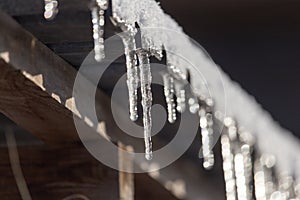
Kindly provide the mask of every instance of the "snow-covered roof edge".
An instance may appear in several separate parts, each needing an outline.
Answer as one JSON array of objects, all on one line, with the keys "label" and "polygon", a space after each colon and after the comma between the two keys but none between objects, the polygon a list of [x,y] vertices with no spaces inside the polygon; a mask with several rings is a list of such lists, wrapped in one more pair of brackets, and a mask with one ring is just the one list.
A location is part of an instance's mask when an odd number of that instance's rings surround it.
[{"label": "snow-covered roof edge", "polygon": [[[215,101],[217,110],[225,112],[227,116],[231,116],[237,119],[238,123],[256,136],[259,149],[264,153],[270,153],[275,155],[277,159],[277,166],[280,170],[288,173],[292,175],[296,173],[300,179],[300,143],[298,139],[291,134],[291,132],[283,128],[276,122],[272,119],[271,115],[260,106],[253,97],[246,92],[235,82],[230,79],[227,74],[210,59],[206,55],[204,51],[193,43],[183,32],[182,29],[169,15],[165,14],[157,2],[153,0],[112,0],[114,12],[128,23],[133,23],[137,22],[141,28],[142,34],[146,41],[144,45],[159,47],[163,45],[165,49],[175,55],[180,55],[183,59],[178,59],[178,56],[168,55],[168,61],[182,69],[187,68],[191,71],[192,86],[212,96]],[[202,78],[194,76],[200,73],[202,74]],[[152,31],[156,28],[162,29],[159,31]]]}]

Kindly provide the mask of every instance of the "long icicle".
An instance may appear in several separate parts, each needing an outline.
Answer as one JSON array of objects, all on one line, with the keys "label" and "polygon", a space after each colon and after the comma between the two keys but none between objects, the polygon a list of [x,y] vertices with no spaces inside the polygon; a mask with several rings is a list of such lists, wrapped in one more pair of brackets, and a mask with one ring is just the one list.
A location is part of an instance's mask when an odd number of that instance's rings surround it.
[{"label": "long icicle", "polygon": [[237,136],[233,134],[235,133],[230,131],[230,128],[234,128],[234,121],[230,118],[225,118],[224,120],[224,124],[227,128],[226,132],[222,134],[221,139],[221,149],[223,161],[223,170],[225,182],[226,192],[226,199],[229,200],[236,200],[237,198],[236,181],[235,177],[234,156],[235,156],[233,150],[234,150],[234,146],[233,142]]},{"label": "long icicle", "polygon": [[252,192],[252,164],[251,151],[252,153],[251,146],[248,144],[241,144],[235,155],[234,159],[235,167],[235,174],[236,178],[237,188],[238,199],[252,200],[253,199]]},{"label": "long icicle", "polygon": [[99,62],[103,59],[105,58],[104,47],[104,34],[105,18],[104,13],[105,15],[105,10],[107,10],[108,6],[108,1],[106,0],[95,0],[92,2],[91,11],[92,18],[93,30],[94,46],[95,56],[95,60]]},{"label": "long icicle", "polygon": [[176,108],[179,113],[183,113],[185,111],[186,107],[186,93],[184,87],[184,85],[182,83],[176,82],[175,87],[176,98],[177,106]]},{"label": "long icicle", "polygon": [[164,88],[164,93],[166,101],[167,107],[168,116],[168,120],[170,123],[174,123],[176,120],[176,112],[174,98],[175,97],[174,92],[174,80],[172,76],[168,74],[164,74],[163,76]]},{"label": "long icicle", "polygon": [[124,44],[126,61],[127,73],[127,83],[129,98],[129,106],[130,118],[132,121],[136,121],[138,117],[137,106],[137,100],[138,98],[137,93],[139,81],[138,72],[137,62],[136,51],[135,53],[136,47],[135,36],[137,32],[137,29],[132,25],[127,24],[119,19],[117,19],[118,26],[120,27],[123,32],[120,35]]},{"label": "long icicle", "polygon": [[213,103],[211,99],[207,99],[206,102],[202,103],[202,105],[200,105],[199,115],[200,119],[200,123],[202,140],[202,153],[204,161],[202,166],[206,169],[210,169],[213,167],[215,160],[214,162],[213,143],[213,124],[212,105]]},{"label": "long icicle", "polygon": [[275,190],[277,189],[276,184],[274,178],[274,174],[275,156],[271,155],[264,154],[255,161],[254,168],[254,178],[255,194],[255,198],[258,200],[266,200],[271,199],[272,193],[274,197],[278,195],[281,196],[280,192]]},{"label": "long icicle", "polygon": [[245,182],[246,182],[245,178],[244,163],[244,158],[241,152],[237,152],[234,157],[235,176],[236,180],[237,192],[238,199],[241,199],[248,200],[247,195],[247,186]]},{"label": "long icicle", "polygon": [[279,181],[278,188],[281,193],[283,199],[287,199],[285,200],[291,199],[295,199],[294,183],[293,178],[293,177],[288,175],[284,173],[279,175]]},{"label": "long icicle", "polygon": [[149,54],[146,50],[142,49],[138,49],[137,54],[139,62],[140,77],[141,87],[142,100],[143,116],[144,131],[145,151],[145,157],[148,161],[152,159],[152,150],[151,133],[152,123],[151,114],[152,98],[151,85],[152,79],[150,65]]},{"label": "long icicle", "polygon": [[234,176],[234,164],[233,155],[231,149],[231,143],[228,135],[227,134],[223,134],[221,137],[222,154],[223,162],[223,170],[225,182],[226,194],[226,199],[229,200],[236,200],[236,184]]}]

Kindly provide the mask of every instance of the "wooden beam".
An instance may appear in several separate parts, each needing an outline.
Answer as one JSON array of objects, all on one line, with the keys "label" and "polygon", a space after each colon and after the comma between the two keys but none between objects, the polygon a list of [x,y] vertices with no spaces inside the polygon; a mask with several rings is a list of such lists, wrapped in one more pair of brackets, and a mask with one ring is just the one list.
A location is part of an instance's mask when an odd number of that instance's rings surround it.
[{"label": "wooden beam", "polygon": [[[133,164],[133,157],[123,153],[125,151],[119,151],[119,167],[120,171],[119,172],[119,176],[120,200],[134,200],[134,175],[133,173],[123,172],[126,171],[124,170],[129,171],[133,169],[134,162]],[[119,149],[124,150],[129,152],[133,152],[133,148],[130,146],[123,145],[123,144],[119,142],[118,145]]]},{"label": "wooden beam", "polygon": [[[118,172],[107,167],[91,157],[85,148],[78,144],[59,146],[48,145],[28,146],[19,147],[12,144],[12,139],[14,138],[14,134],[10,132],[9,135],[11,139],[6,138],[10,154],[5,147],[0,148],[0,172],[1,176],[0,187],[5,189],[0,190],[1,199],[14,200],[20,199],[21,189],[25,189],[25,185],[27,185],[31,199],[43,199],[47,200],[62,199],[71,195],[78,194],[86,197],[91,200],[102,199],[118,199]],[[23,180],[22,187],[18,189],[16,185]],[[15,167],[19,168],[19,173],[16,173]],[[19,155],[14,157],[11,155]]]},{"label": "wooden beam", "polygon": [[[80,144],[71,144],[69,145],[46,145],[24,146],[17,146],[20,162],[20,168],[21,168],[32,199],[41,199],[45,200],[62,199],[67,197],[79,195],[86,197],[91,200],[108,199],[119,199],[119,193],[118,172],[105,166],[89,155],[86,149]],[[0,173],[1,177],[0,186],[1,187],[0,194],[2,200],[16,200],[21,199],[14,175],[12,172],[8,151],[6,147],[0,147]],[[140,174],[135,181],[138,186],[138,190],[135,195],[135,199],[140,200],[145,198],[154,199],[159,199],[162,197],[167,200],[176,200],[176,198],[145,174]],[[151,192],[152,188],[155,188],[155,193]]]},{"label": "wooden beam", "polygon": [[[0,51],[1,83],[0,111],[29,132],[46,141],[65,141],[79,140],[73,122],[73,113],[76,112],[72,106],[74,99],[72,98],[73,86],[77,71],[55,54],[33,36],[25,30],[12,19],[4,13],[0,13]],[[97,109],[101,115],[100,121],[108,122],[106,126],[107,130],[112,133],[121,133],[116,127],[109,109],[106,105],[109,105],[110,100],[104,93],[98,90],[96,95],[97,101]],[[40,132],[43,127],[43,133]]]},{"label": "wooden beam", "polygon": [[19,71],[15,69],[10,65],[6,63],[3,59],[0,59],[0,110],[8,117],[22,127],[44,141],[52,142],[63,141],[65,142],[79,139],[76,134],[76,130],[73,124],[72,113],[66,109],[50,96],[28,79]]}]

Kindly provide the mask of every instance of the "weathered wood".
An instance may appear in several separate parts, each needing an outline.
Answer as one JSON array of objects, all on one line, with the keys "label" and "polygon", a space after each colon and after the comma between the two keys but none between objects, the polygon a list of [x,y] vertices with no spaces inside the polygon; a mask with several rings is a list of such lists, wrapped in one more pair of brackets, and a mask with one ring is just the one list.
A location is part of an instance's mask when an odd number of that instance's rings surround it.
[{"label": "weathered wood", "polygon": [[[119,151],[119,167],[120,171],[119,172],[119,176],[120,200],[133,200],[134,198],[134,174],[132,173],[124,172],[125,170],[128,171],[132,170],[134,164],[133,161],[133,157],[127,155],[122,152],[124,151]],[[131,152],[133,152],[133,148],[130,146],[126,146],[119,142],[118,145],[119,148],[126,151]]]},{"label": "weathered wood", "polygon": [[[80,144],[70,144],[68,145],[51,145],[17,146],[17,150],[19,154],[20,164],[27,185],[33,200],[38,199],[49,200],[58,199],[62,199],[78,194],[91,200],[108,199],[114,200],[120,198],[119,193],[118,172],[105,166],[89,155],[86,149]],[[7,149],[6,147],[0,147],[0,173],[1,177],[0,182],[0,195],[2,200],[17,200],[21,199],[12,171]],[[173,195],[145,174],[139,174],[135,180],[137,186],[137,190],[134,198],[138,200],[151,199],[156,199],[177,200]],[[155,193],[151,191],[155,188]]]},{"label": "weathered wood", "polygon": [[[103,199],[118,199],[118,172],[103,165],[96,160],[89,156],[87,151],[80,145],[75,145],[55,146],[43,145],[41,146],[28,146],[18,147],[21,167],[32,198],[33,199],[46,199],[44,200],[62,199],[73,194],[80,194],[85,196],[92,200]],[[8,200],[16,200],[21,199],[12,173],[8,156],[7,149],[2,147],[0,150],[0,171],[1,177],[0,186],[1,188],[0,193],[1,199]]]},{"label": "weathered wood", "polygon": [[[7,64],[4,60],[0,59],[0,102],[0,108],[1,112],[25,129],[45,141],[49,141],[53,142],[62,140],[66,142],[76,139],[77,140],[79,139],[76,134],[76,130],[73,124],[72,113],[64,108],[62,105],[58,104],[56,100],[36,86],[36,85],[25,77],[20,71],[16,70],[11,66]],[[31,100],[35,99],[35,101]]]},{"label": "weathered wood", "polygon": [[[15,122],[20,125],[33,134],[44,140],[59,140],[64,141],[79,140],[74,125],[72,116],[74,99],[72,98],[73,86],[77,71],[68,64],[52,52],[21,27],[7,15],[0,13],[1,18],[0,23],[0,57],[2,57],[1,66],[2,93],[0,103],[1,111]],[[97,99],[97,109],[102,111],[100,120],[108,121],[106,127],[111,133],[120,132],[113,123],[113,119],[107,106],[110,102],[107,96],[101,91],[97,91],[96,97]],[[43,133],[40,132],[43,127]]]},{"label": "weathered wood", "polygon": [[[158,182],[145,174],[136,174],[134,178],[135,186],[135,199],[138,200],[151,200],[156,199],[161,200],[173,200],[180,199],[176,197],[170,192],[163,192],[165,191],[161,189],[163,188],[157,184]],[[142,183],[144,184],[139,184]]]}]

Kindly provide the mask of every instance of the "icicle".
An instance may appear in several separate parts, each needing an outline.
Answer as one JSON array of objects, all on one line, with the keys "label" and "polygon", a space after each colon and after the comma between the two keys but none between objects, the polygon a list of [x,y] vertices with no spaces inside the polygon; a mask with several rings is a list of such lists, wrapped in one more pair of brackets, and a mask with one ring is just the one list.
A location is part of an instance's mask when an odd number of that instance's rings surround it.
[{"label": "icicle", "polygon": [[199,105],[198,100],[194,97],[190,98],[189,98],[188,102],[189,106],[189,110],[192,114],[196,114],[197,113],[199,109]]},{"label": "icicle", "polygon": [[223,170],[225,182],[226,194],[226,199],[229,200],[236,200],[236,183],[234,175],[235,174],[234,167],[234,159],[233,161],[234,156],[232,152],[232,148],[229,136],[228,134],[223,134],[221,137],[221,144],[223,163]]},{"label": "icicle", "polygon": [[151,83],[152,79],[150,67],[149,53],[145,50],[141,49],[137,49],[137,54],[139,62],[140,77],[141,87],[142,100],[143,114],[144,134],[145,148],[145,156],[147,160],[151,160],[152,158],[152,152],[151,131],[152,125],[151,112],[152,100]]},{"label": "icicle", "polygon": [[50,20],[54,19],[58,12],[58,1],[56,0],[44,0],[45,5],[44,8],[45,9],[44,13],[44,17],[46,20]]},{"label": "icicle", "polygon": [[237,129],[235,123],[235,122],[232,118],[226,117],[224,120],[224,124],[226,128],[226,132],[222,134],[221,139],[221,144],[223,163],[223,168],[225,183],[227,200],[234,200],[238,199],[237,197],[238,193],[237,188],[237,181],[240,181],[240,179],[236,179],[236,170],[239,169],[236,164],[241,161],[241,155],[236,153],[237,147],[238,149],[237,142]]},{"label": "icicle", "polygon": [[294,186],[294,190],[296,199],[300,199],[300,181],[296,181],[295,185]]},{"label": "icicle", "polygon": [[[273,155],[269,155],[265,154],[259,158],[255,161],[254,168],[254,178],[255,196],[257,200],[263,200],[276,199],[275,197],[279,194],[276,190],[276,185],[274,173],[275,158]],[[273,196],[273,198],[270,197]]]},{"label": "icicle", "polygon": [[238,199],[252,200],[253,199],[252,194],[252,164],[251,153],[251,149],[250,145],[246,144],[243,144],[240,148],[238,152],[235,156],[234,158],[235,168],[235,178],[236,176],[237,189]]},{"label": "icicle", "polygon": [[91,6],[91,10],[93,29],[94,46],[95,56],[95,60],[99,62],[105,57],[104,48],[104,34],[105,18],[104,14],[108,7],[108,1],[106,0],[95,0],[97,1],[93,1],[93,5]]},{"label": "icicle", "polygon": [[175,66],[170,63],[168,63],[168,71],[175,77],[177,78],[175,79],[182,80],[186,80],[187,78],[187,74],[182,72],[183,71],[179,70],[181,69]]},{"label": "icicle", "polygon": [[168,120],[170,123],[174,123],[176,120],[176,114],[174,98],[175,97],[174,84],[174,80],[172,76],[168,74],[164,74],[163,76],[164,88],[164,93],[166,101],[168,114]]},{"label": "icicle", "polygon": [[286,200],[293,199],[294,199],[295,195],[294,190],[294,182],[292,177],[288,175],[284,174],[281,174],[279,177],[279,181],[278,188],[281,193],[282,199]]},{"label": "icicle", "polygon": [[236,162],[235,165],[237,184],[238,195],[239,199],[241,199],[252,200],[253,198],[253,187],[252,189],[253,181],[253,176],[252,172],[253,168],[253,161],[252,156],[253,150],[254,140],[253,136],[249,133],[240,128],[238,133],[240,146],[238,150],[238,151],[242,157],[243,158],[238,161],[242,161],[240,163]]},{"label": "icicle", "polygon": [[119,35],[122,39],[124,45],[127,71],[127,84],[129,96],[129,106],[130,118],[132,121],[136,121],[138,117],[137,108],[137,97],[138,99],[137,93],[139,81],[138,72],[137,62],[136,51],[135,53],[136,47],[135,36],[137,32],[137,30],[134,25],[127,24],[126,22],[115,16],[115,20],[116,26],[120,27],[123,32]]},{"label": "icicle", "polygon": [[[224,124],[228,131],[224,135],[228,142],[230,146],[230,156],[226,159],[231,161],[234,167],[227,173],[233,173],[230,180],[234,179],[233,183],[235,184],[235,188],[233,191],[235,195],[234,199],[253,200],[252,181],[252,168],[253,164],[252,157],[252,150],[254,142],[254,139],[251,134],[243,130],[242,128],[238,129],[235,121],[231,118],[228,117],[224,119]],[[224,169],[224,178],[227,172]],[[226,165],[225,162],[226,162],[223,155],[224,165]],[[233,197],[233,194],[229,193],[228,195]],[[223,146],[222,151],[223,153]]]},{"label": "icicle", "polygon": [[[204,161],[202,166],[206,169],[210,169],[213,167],[214,163],[214,156],[212,148],[213,148],[213,117],[211,111],[212,113],[212,103],[209,107],[207,104],[200,106],[199,115],[200,119],[200,123],[202,140],[202,153]],[[210,99],[209,102],[212,102]]]},{"label": "icicle", "polygon": [[175,85],[175,89],[176,97],[177,106],[176,108],[178,112],[183,113],[185,111],[186,107],[185,102],[186,104],[186,93],[184,87],[185,86],[181,83],[180,83],[177,81]]},{"label": "icicle", "polygon": [[150,48],[150,54],[155,57],[159,60],[161,60],[163,56],[163,53],[162,48],[157,48],[154,47]]}]

